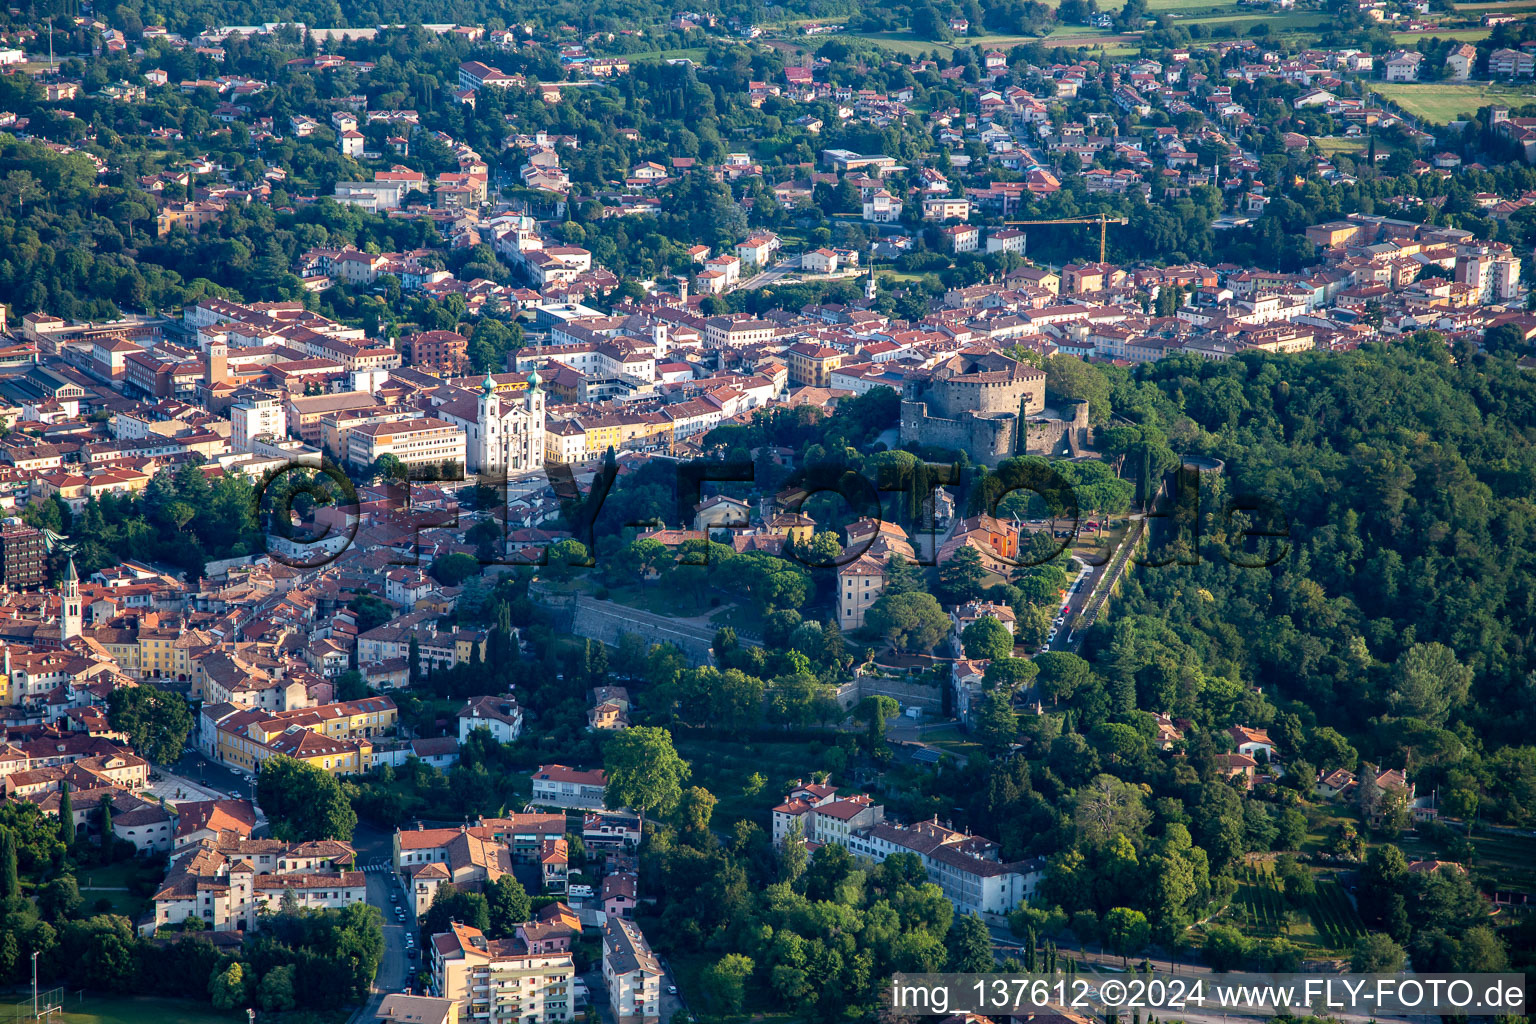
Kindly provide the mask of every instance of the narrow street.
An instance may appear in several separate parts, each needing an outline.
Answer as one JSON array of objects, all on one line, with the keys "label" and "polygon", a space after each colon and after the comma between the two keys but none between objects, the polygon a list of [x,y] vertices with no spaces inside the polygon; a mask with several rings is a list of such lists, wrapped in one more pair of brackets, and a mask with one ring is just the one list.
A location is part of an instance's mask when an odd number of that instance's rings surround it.
[{"label": "narrow street", "polygon": [[408,911],[404,923],[397,918],[395,908],[402,904],[390,899],[393,895],[404,901],[407,895],[392,869],[392,834],[360,822],[353,834],[353,846],[357,853],[357,868],[366,872],[367,903],[378,908],[383,918],[384,952],[373,986],[373,994],[355,1019],[359,1021],[372,1021],[385,994],[401,992],[414,983],[414,975],[421,960],[407,958],[406,936],[415,932],[417,926]]}]

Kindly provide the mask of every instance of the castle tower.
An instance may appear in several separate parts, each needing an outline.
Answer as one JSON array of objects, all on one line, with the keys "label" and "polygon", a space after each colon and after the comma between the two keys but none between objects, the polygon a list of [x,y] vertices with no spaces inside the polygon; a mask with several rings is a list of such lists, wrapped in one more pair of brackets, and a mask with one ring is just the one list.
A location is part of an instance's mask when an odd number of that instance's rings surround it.
[{"label": "castle tower", "polygon": [[62,641],[67,641],[81,634],[83,621],[81,596],[77,571],[71,556],[68,563],[62,586],[62,611],[60,633]]}]

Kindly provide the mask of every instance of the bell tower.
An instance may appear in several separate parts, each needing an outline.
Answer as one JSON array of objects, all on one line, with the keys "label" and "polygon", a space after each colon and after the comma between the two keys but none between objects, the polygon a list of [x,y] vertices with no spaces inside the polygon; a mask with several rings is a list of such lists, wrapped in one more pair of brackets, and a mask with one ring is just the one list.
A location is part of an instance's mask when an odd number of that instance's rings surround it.
[{"label": "bell tower", "polygon": [[71,556],[62,584],[62,609],[60,633],[62,641],[67,641],[81,634],[83,621],[82,604],[77,571]]},{"label": "bell tower", "polygon": [[504,470],[501,403],[496,391],[496,382],[488,371],[482,383],[478,406],[477,472]]}]

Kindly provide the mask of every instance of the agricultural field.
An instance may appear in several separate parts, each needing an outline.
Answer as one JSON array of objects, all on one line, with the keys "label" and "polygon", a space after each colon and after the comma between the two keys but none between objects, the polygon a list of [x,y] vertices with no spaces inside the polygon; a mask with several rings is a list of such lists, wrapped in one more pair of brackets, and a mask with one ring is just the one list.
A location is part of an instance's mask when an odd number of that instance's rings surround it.
[{"label": "agricultural field", "polygon": [[1315,894],[1307,900],[1307,910],[1323,946],[1333,950],[1350,950],[1366,930],[1350,897],[1336,881],[1318,881]]},{"label": "agricultural field", "polygon": [[1369,87],[1382,97],[1399,105],[1406,112],[1435,124],[1446,124],[1465,114],[1474,113],[1479,107],[1492,103],[1515,105],[1536,103],[1536,85],[1512,86],[1487,83],[1373,83]]},{"label": "agricultural field", "polygon": [[1248,934],[1266,938],[1286,934],[1288,910],[1273,873],[1266,864],[1253,865],[1239,874],[1240,884],[1233,905],[1236,921]]},{"label": "agricultural field", "polygon": [[1225,919],[1243,930],[1245,934],[1258,939],[1282,937],[1320,953],[1336,953],[1349,950],[1366,930],[1349,896],[1337,882],[1318,878],[1315,892],[1297,909],[1289,905],[1270,864],[1262,862],[1238,870],[1239,887]]}]

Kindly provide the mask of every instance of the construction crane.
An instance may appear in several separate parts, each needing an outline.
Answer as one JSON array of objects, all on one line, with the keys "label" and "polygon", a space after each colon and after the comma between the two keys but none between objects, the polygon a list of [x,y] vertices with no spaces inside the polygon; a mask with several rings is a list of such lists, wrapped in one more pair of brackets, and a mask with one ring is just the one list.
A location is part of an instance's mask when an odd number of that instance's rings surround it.
[{"label": "construction crane", "polygon": [[1111,224],[1123,226],[1128,224],[1128,219],[1123,217],[1113,218],[1103,214],[1086,217],[1037,220],[1008,220],[1003,223],[1009,226],[1045,225],[1088,224],[1098,224],[1100,228],[1100,263],[1105,262],[1107,226]]}]

